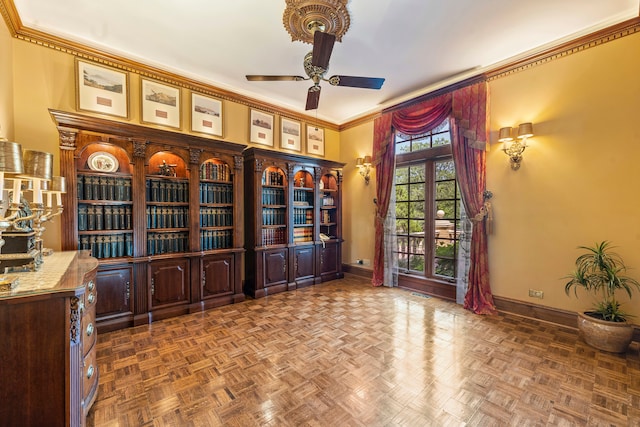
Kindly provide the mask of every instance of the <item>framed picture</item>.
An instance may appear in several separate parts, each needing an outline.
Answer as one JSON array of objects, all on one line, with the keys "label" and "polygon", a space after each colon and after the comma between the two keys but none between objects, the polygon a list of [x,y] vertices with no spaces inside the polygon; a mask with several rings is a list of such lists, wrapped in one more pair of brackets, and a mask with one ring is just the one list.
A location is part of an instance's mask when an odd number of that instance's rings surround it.
[{"label": "framed picture", "polygon": [[280,121],[281,121],[281,132],[280,147],[283,149],[293,150],[297,151],[301,151],[301,123],[297,121],[292,120],[282,117]]},{"label": "framed picture", "polygon": [[191,101],[191,130],[197,132],[218,136],[223,136],[222,119],[222,101],[220,100],[192,92]]},{"label": "framed picture", "polygon": [[324,156],[324,129],[311,125],[307,125],[307,146],[306,148],[307,154],[314,154]]},{"label": "framed picture", "polygon": [[77,109],[128,118],[129,116],[128,105],[129,94],[128,73],[108,68],[95,64],[82,61],[76,58],[76,81],[77,85],[76,96],[76,101]]},{"label": "framed picture", "polygon": [[250,112],[250,142],[269,146],[273,146],[273,137],[274,115],[251,109]]},{"label": "framed picture", "polygon": [[177,128],[180,128],[180,88],[141,78],[141,110],[142,122],[150,123]]}]

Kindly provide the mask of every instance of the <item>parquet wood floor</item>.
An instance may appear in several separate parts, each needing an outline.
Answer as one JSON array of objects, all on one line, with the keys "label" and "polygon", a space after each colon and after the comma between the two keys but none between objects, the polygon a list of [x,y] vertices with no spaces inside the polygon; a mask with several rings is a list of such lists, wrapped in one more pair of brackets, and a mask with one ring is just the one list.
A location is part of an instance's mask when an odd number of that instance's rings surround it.
[{"label": "parquet wood floor", "polygon": [[452,303],[396,289],[370,287],[366,280],[349,274],[345,279],[281,294],[100,335],[97,342],[100,379],[98,398],[88,416],[88,426],[517,426],[640,426],[640,348],[635,342],[626,355],[609,354],[592,349],[577,337],[576,330],[511,315],[477,316]]}]

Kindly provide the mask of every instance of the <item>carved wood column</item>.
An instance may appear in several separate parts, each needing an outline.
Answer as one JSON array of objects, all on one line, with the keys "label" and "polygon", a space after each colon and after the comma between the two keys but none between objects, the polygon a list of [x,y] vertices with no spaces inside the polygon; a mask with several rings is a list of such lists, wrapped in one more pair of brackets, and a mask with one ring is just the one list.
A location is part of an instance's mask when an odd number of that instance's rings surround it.
[{"label": "carved wood column", "polygon": [[66,127],[58,126],[60,155],[60,175],[65,178],[66,188],[66,193],[62,195],[64,209],[61,216],[61,246],[62,250],[78,250],[77,203],[78,198],[77,189],[77,176],[75,172],[75,158],[76,142],[79,130]]}]

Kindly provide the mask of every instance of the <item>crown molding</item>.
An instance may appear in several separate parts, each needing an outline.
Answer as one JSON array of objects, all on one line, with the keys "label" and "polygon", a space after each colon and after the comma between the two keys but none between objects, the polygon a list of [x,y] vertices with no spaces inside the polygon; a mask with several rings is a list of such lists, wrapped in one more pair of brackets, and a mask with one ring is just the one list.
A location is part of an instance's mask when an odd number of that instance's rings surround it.
[{"label": "crown molding", "polygon": [[530,54],[524,57],[513,60],[484,72],[484,76],[490,81],[552,61],[558,59],[619,39],[626,36],[640,32],[640,17],[636,17],[622,22],[541,51]]},{"label": "crown molding", "polygon": [[[0,11],[12,36],[18,39],[63,52],[84,59],[122,70],[134,73],[198,92],[289,118],[318,125],[333,130],[340,131],[351,128],[375,119],[383,110],[369,114],[341,124],[318,119],[262,101],[248,97],[153,67],[36,30],[28,28],[23,25],[12,0],[0,0]],[[546,49],[529,54],[488,69],[479,74],[401,103],[384,109],[384,112],[393,111],[457,89],[470,83],[485,80],[490,81],[511,75],[584,50],[640,32],[640,17],[636,17]]]},{"label": "crown molding", "polygon": [[234,92],[227,90],[135,61],[131,60],[60,37],[26,27],[22,23],[12,0],[0,0],[0,11],[12,36],[17,39],[55,50],[86,60],[94,62],[110,67],[129,72],[204,94],[244,105],[267,112],[309,123],[333,130],[338,130],[339,126],[335,123],[301,114],[295,111],[282,108],[270,103],[243,96]]}]

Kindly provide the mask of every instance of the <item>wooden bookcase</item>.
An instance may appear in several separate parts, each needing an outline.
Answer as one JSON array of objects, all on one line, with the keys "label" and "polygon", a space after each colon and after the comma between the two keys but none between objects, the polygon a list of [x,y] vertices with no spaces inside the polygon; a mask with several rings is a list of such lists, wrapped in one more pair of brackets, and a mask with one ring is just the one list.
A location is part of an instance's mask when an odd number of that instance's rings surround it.
[{"label": "wooden bookcase", "polygon": [[64,200],[62,250],[89,250],[100,262],[97,274],[97,286],[100,297],[96,307],[97,324],[101,332],[146,323],[156,319],[187,313],[244,300],[241,279],[242,256],[244,249],[242,206],[243,200],[242,145],[66,112],[49,110],[60,133],[60,174],[66,178],[67,190]]},{"label": "wooden bookcase", "polygon": [[[341,195],[342,169],[344,164],[320,159],[269,151],[256,148],[250,148],[245,151],[244,161],[245,185],[245,245],[246,251],[244,292],[256,298],[343,277],[341,258],[342,240]],[[321,239],[321,233],[328,238]]]}]

